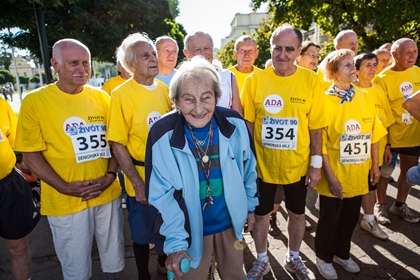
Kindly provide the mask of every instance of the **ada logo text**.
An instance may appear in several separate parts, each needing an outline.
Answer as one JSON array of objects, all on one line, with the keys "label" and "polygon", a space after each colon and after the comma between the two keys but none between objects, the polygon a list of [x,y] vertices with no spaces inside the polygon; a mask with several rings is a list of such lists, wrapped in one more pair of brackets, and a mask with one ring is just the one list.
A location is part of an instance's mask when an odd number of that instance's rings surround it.
[{"label": "ada logo text", "polygon": [[345,123],[345,130],[346,134],[353,135],[355,135],[360,134],[361,130],[361,126],[359,122],[355,120],[350,120]]},{"label": "ada logo text", "polygon": [[267,112],[272,114],[276,114],[280,112],[283,109],[284,105],[283,99],[278,95],[273,95],[267,96],[264,101],[263,104],[264,107]]}]

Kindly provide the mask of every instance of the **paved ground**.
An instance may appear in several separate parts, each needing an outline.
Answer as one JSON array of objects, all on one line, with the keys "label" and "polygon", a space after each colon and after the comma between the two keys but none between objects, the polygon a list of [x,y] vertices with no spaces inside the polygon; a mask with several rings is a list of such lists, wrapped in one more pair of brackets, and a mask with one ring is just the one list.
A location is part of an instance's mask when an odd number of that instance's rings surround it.
[{"label": "paved ground", "polygon": [[[387,241],[380,241],[368,235],[357,227],[354,235],[351,253],[361,266],[362,271],[356,275],[351,275],[338,268],[339,279],[416,279],[420,279],[420,224],[409,224],[393,217],[391,226],[385,229],[391,239]],[[33,259],[33,280],[57,280],[62,279],[59,264],[53,250],[50,230],[44,218],[30,236]],[[287,245],[287,230],[284,210],[279,210],[278,215],[278,222],[281,234],[275,237],[270,236],[269,242],[270,246],[269,253],[272,270],[264,279],[294,279],[282,267]],[[310,206],[307,210],[307,220],[313,227],[306,232],[301,251],[307,265],[312,271],[316,272],[314,249],[314,241],[317,217],[317,211]],[[136,273],[133,255],[129,240],[128,232],[126,227],[126,267],[123,274],[123,279],[136,279]],[[0,279],[8,280],[12,279],[9,272],[9,264],[5,250],[0,242]],[[245,252],[246,267],[247,271],[255,257],[255,248],[251,236],[246,234],[245,238],[247,245]],[[415,186],[411,192],[408,202],[416,211],[420,213],[420,186]],[[93,255],[94,264],[93,275],[94,280],[102,279],[98,256],[95,248]],[[153,273],[153,279],[166,279],[156,272],[156,256],[154,255],[150,268]],[[395,196],[396,188],[389,184],[388,194],[390,199]],[[309,195],[309,205],[313,205],[313,195]],[[321,275],[316,277],[322,279]]]}]

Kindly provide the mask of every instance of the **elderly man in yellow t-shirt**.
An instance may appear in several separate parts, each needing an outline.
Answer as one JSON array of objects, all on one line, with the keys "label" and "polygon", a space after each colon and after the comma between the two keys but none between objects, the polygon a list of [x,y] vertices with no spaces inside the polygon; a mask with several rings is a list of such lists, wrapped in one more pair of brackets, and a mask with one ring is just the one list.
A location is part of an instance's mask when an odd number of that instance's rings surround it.
[{"label": "elderly man in yellow t-shirt", "polygon": [[41,180],[41,214],[46,215],[51,229],[55,248],[65,280],[89,280],[92,275],[91,249],[94,237],[99,251],[102,270],[108,279],[118,279],[118,273],[124,269],[124,250],[121,203],[119,198],[121,189],[115,180],[117,167],[116,161],[112,159],[110,149],[106,139],[107,117],[110,98],[105,92],[86,85],[91,73],[90,52],[86,46],[74,39],[63,39],[56,42],[53,47],[51,63],[58,75],[58,81],[40,88],[30,93],[23,101],[19,117],[16,140],[16,150],[23,153],[24,162]]},{"label": "elderly man in yellow t-shirt", "polygon": [[254,73],[246,80],[243,88],[242,99],[245,120],[249,123],[250,129],[253,133],[257,161],[259,204],[255,211],[256,222],[253,233],[256,246],[257,258],[248,274],[248,279],[261,279],[270,269],[267,253],[267,237],[269,225],[269,215],[273,208],[275,194],[277,189],[284,191],[286,208],[288,212],[288,230],[289,234],[288,251],[284,263],[285,269],[294,274],[300,279],[314,278],[314,274],[305,266],[300,256],[299,252],[305,229],[305,206],[307,186],[315,186],[319,181],[321,177],[322,158],[321,153],[322,143],[321,130],[327,123],[327,115],[323,112],[322,97],[315,91],[317,80],[314,72],[295,65],[295,59],[300,54],[302,35],[299,30],[287,24],[276,29],[273,33],[270,40],[273,66],[259,72]]},{"label": "elderly man in yellow t-shirt", "polygon": [[[107,137],[111,144],[113,152],[121,167],[126,177],[126,182],[128,218],[136,261],[139,279],[150,279],[148,268],[149,256],[149,243],[155,243],[153,228],[158,216],[157,210],[146,203],[147,199],[145,195],[145,172],[144,165],[146,149],[146,143],[149,131],[152,125],[171,109],[167,86],[155,78],[158,73],[158,64],[155,46],[151,40],[139,33],[134,33],[126,37],[119,48],[118,58],[126,69],[132,74],[132,78],[127,81],[113,92],[111,99],[111,104],[108,123],[109,127]],[[165,257],[161,254],[158,261],[163,271]]]},{"label": "elderly man in yellow t-shirt", "polygon": [[[401,171],[397,184],[398,191],[396,200],[391,206],[389,211],[406,221],[412,223],[416,223],[420,221],[420,217],[407,206],[406,202],[410,189],[410,185],[406,179],[406,173],[409,168],[418,164],[420,153],[420,122],[413,117],[408,111],[403,108],[403,103],[414,93],[420,90],[420,68],[415,65],[418,54],[417,44],[411,39],[407,38],[402,38],[395,41],[392,46],[391,51],[394,61],[392,65],[377,76],[375,82],[380,85],[386,94],[390,104],[395,122],[389,129],[389,140],[391,147],[391,151],[398,153],[400,158],[400,167]],[[385,188],[378,188],[378,205],[377,209],[383,215],[387,216],[385,196],[386,198],[386,185]]]},{"label": "elderly man in yellow t-shirt", "polygon": [[261,69],[253,65],[258,57],[259,53],[256,41],[252,37],[248,35],[242,35],[235,41],[234,48],[234,54],[237,64],[227,69],[235,75],[238,86],[239,92],[242,93],[242,88],[246,78],[252,73],[257,71],[261,71]]}]

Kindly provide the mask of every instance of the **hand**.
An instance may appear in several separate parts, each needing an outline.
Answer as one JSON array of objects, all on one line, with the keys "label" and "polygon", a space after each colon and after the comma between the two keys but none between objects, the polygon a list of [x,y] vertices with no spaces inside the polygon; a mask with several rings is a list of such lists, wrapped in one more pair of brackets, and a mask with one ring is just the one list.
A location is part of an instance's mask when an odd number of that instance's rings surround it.
[{"label": "hand", "polygon": [[142,185],[139,185],[134,188],[135,190],[135,195],[136,201],[142,204],[147,204],[148,202],[145,193],[145,188],[144,184],[140,184]]},{"label": "hand", "polygon": [[306,185],[309,187],[313,188],[320,182],[321,178],[321,168],[318,168],[310,167],[306,177],[305,184]]},{"label": "hand", "polygon": [[168,271],[171,271],[175,273],[176,277],[176,279],[181,279],[181,278],[183,274],[180,270],[180,262],[184,257],[191,258],[187,255],[186,251],[180,251],[168,255],[166,261],[165,260],[165,265]]},{"label": "hand", "polygon": [[381,176],[381,173],[379,167],[377,165],[373,165],[370,172],[370,181],[372,185],[376,185],[379,181]]},{"label": "hand", "polygon": [[68,183],[63,187],[59,189],[58,190],[62,193],[68,195],[79,197],[82,197],[83,199],[95,197],[99,195],[100,193],[100,185],[98,184],[92,184],[92,182],[88,180],[84,181],[77,181],[69,183]]},{"label": "hand", "polygon": [[107,189],[114,181],[116,177],[108,173],[103,176],[90,180],[89,181],[90,186],[96,186],[94,187],[89,189],[82,193],[83,201],[89,200],[97,197],[101,195],[103,191]]},{"label": "hand", "polygon": [[390,147],[390,145],[386,145],[384,155],[384,163],[388,165],[391,163],[392,159],[392,153]]},{"label": "hand", "polygon": [[255,217],[254,213],[248,213],[247,220],[245,226],[245,232],[251,232],[253,230],[255,222]]},{"label": "hand", "polygon": [[334,181],[329,183],[330,192],[336,197],[341,199],[342,197],[342,191],[343,189],[340,182],[338,180],[334,180]]}]

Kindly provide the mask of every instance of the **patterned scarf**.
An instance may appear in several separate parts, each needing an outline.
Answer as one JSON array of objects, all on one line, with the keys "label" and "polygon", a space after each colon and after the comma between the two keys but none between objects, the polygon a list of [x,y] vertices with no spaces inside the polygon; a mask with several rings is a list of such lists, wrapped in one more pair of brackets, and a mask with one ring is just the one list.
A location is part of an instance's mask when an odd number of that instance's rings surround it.
[{"label": "patterned scarf", "polygon": [[347,101],[347,102],[351,102],[353,97],[354,97],[355,91],[353,85],[350,85],[350,89],[346,90],[339,89],[336,85],[332,85],[327,91],[328,94],[331,95],[339,97],[341,100],[340,104],[342,104]]}]

